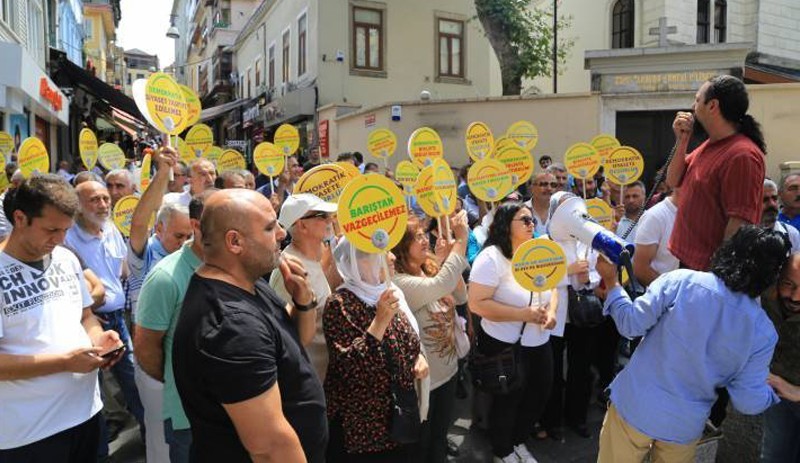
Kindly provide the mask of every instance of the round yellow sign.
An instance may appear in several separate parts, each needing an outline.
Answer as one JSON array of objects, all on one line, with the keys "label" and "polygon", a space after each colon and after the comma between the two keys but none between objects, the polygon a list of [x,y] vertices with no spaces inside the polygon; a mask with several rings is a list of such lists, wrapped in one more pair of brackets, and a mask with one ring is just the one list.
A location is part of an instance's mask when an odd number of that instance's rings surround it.
[{"label": "round yellow sign", "polygon": [[0,131],[0,152],[8,156],[13,152],[14,148],[14,141],[12,136],[8,133]]},{"label": "round yellow sign", "polygon": [[242,170],[246,169],[246,163],[242,154],[235,150],[231,149],[227,149],[222,152],[217,162],[217,171],[220,173],[230,170]]},{"label": "round yellow sign", "polygon": [[397,140],[395,135],[391,130],[384,128],[380,128],[372,131],[369,135],[367,141],[367,148],[371,155],[378,158],[387,159],[393,155],[397,146]]},{"label": "round yellow sign", "polygon": [[528,291],[539,292],[554,289],[561,281],[565,275],[567,270],[566,256],[561,246],[554,241],[542,238],[527,240],[515,251],[511,262],[513,275],[518,284]]},{"label": "round yellow sign", "polygon": [[109,170],[121,169],[125,167],[125,156],[121,148],[117,144],[107,142],[102,144],[98,149],[98,158],[101,165],[105,170]]},{"label": "round yellow sign", "polygon": [[511,174],[512,178],[512,184],[514,188],[518,187],[528,181],[534,170],[534,162],[530,152],[526,151],[512,143],[499,150],[494,158],[504,164]]},{"label": "round yellow sign", "polygon": [[170,135],[177,135],[188,126],[188,117],[189,109],[181,89],[171,76],[162,72],[155,72],[148,78],[145,88],[145,99],[148,112],[157,130]]},{"label": "round yellow sign", "polygon": [[200,100],[195,92],[189,87],[179,84],[180,89],[187,104],[188,113],[186,127],[195,125],[199,121],[202,109]]},{"label": "round yellow sign", "polygon": [[81,130],[79,137],[79,154],[84,165],[88,170],[92,170],[96,165],[98,158],[98,141],[93,131],[87,127]]},{"label": "round yellow sign", "polygon": [[50,165],[48,153],[42,141],[35,137],[29,137],[23,141],[18,150],[18,161],[20,169],[25,178],[29,178],[32,173],[36,172],[42,174],[48,173]]},{"label": "round yellow sign", "polygon": [[435,195],[437,198],[437,204],[440,204],[442,208],[438,215],[447,215],[451,214],[455,211],[457,195],[456,188],[456,181],[454,176],[452,170],[445,160],[441,159],[433,160],[432,169],[433,167],[433,184]]},{"label": "round yellow sign", "polygon": [[495,202],[501,200],[512,191],[513,187],[511,179],[511,174],[504,164],[494,159],[486,158],[474,163],[469,170],[467,181],[470,190],[476,198],[489,202]]},{"label": "round yellow sign", "polygon": [[475,161],[489,157],[491,157],[494,150],[494,138],[490,129],[485,123],[476,121],[471,123],[467,128],[465,135],[466,148],[469,155]]},{"label": "round yellow sign", "polygon": [[431,217],[437,217],[442,215],[441,211],[442,207],[441,202],[435,192],[434,187],[434,168],[432,165],[422,169],[419,173],[413,189],[414,196],[416,197],[417,203],[422,209],[425,214]]},{"label": "round yellow sign", "polygon": [[205,152],[204,157],[211,162],[216,165],[218,160],[221,155],[223,151],[219,146],[213,146]]},{"label": "round yellow sign", "polygon": [[152,178],[151,169],[152,162],[152,158],[150,152],[143,157],[141,165],[140,176],[140,183],[142,192],[146,191],[150,183]]},{"label": "round yellow sign", "polygon": [[411,162],[403,159],[395,168],[395,180],[403,185],[405,195],[409,196],[413,194],[413,189],[420,172],[419,168]]},{"label": "round yellow sign", "polygon": [[494,150],[491,157],[493,157],[500,151],[510,146],[517,146],[512,140],[505,136],[495,138]]},{"label": "round yellow sign", "polygon": [[193,152],[195,157],[202,157],[206,151],[212,147],[214,142],[213,130],[208,126],[204,124],[196,124],[190,128],[185,137],[185,143],[189,149]]},{"label": "round yellow sign", "polygon": [[642,155],[635,148],[624,146],[616,149],[610,154],[605,163],[604,172],[608,179],[612,182],[619,185],[628,185],[635,182],[642,176],[644,169],[644,161]]},{"label": "round yellow sign", "polygon": [[355,178],[363,174],[361,172],[352,162],[346,161],[341,161],[334,163],[343,169],[348,176],[348,180]]},{"label": "round yellow sign", "polygon": [[282,124],[276,131],[274,135],[274,143],[285,156],[290,156],[294,154],[299,147],[300,138],[298,130],[295,126],[288,124]]},{"label": "round yellow sign", "polygon": [[336,203],[345,185],[350,181],[350,177],[341,166],[334,164],[324,164],[315,167],[304,173],[297,182],[293,191],[299,193],[311,193],[323,200],[323,201]]},{"label": "round yellow sign", "polygon": [[596,136],[591,140],[590,144],[595,147],[601,159],[601,164],[610,155],[612,151],[620,146],[620,142],[613,136],[608,134],[601,134]]},{"label": "round yellow sign", "polygon": [[261,173],[270,177],[274,177],[281,174],[285,166],[286,158],[280,150],[274,144],[267,142],[260,142],[255,148],[253,154],[253,162]]},{"label": "round yellow sign", "polygon": [[533,150],[538,142],[538,131],[535,125],[528,121],[522,120],[514,123],[506,130],[506,137],[513,141],[517,146],[525,150],[529,151]]},{"label": "round yellow sign", "polygon": [[576,143],[569,148],[566,152],[564,158],[565,165],[569,173],[575,177],[582,179],[586,179],[592,177],[599,169],[601,162],[598,152],[591,144],[585,143]]},{"label": "round yellow sign", "polygon": [[176,137],[177,141],[177,149],[179,156],[180,160],[184,162],[187,166],[191,164],[197,158],[194,152],[181,137]]},{"label": "round yellow sign", "polygon": [[133,214],[139,202],[139,198],[133,195],[129,195],[119,199],[115,205],[112,215],[112,219],[120,232],[126,237],[130,236],[131,223]]},{"label": "round yellow sign", "polygon": [[614,212],[610,206],[604,201],[598,198],[594,198],[585,200],[586,207],[589,214],[595,221],[605,228],[611,231],[614,231]]},{"label": "round yellow sign", "polygon": [[439,135],[435,130],[427,127],[422,127],[414,131],[409,138],[408,143],[408,152],[411,159],[418,167],[422,168],[431,164],[434,159],[443,158],[443,146]]},{"label": "round yellow sign", "polygon": [[403,194],[390,179],[378,174],[367,174],[351,181],[342,191],[338,204],[338,219],[342,229],[350,243],[362,252],[373,253],[382,253],[390,250],[399,243],[406,230],[408,214]]},{"label": "round yellow sign", "polygon": [[5,157],[1,151],[0,154],[0,193],[6,190],[10,184],[9,180],[5,173],[6,161]]}]

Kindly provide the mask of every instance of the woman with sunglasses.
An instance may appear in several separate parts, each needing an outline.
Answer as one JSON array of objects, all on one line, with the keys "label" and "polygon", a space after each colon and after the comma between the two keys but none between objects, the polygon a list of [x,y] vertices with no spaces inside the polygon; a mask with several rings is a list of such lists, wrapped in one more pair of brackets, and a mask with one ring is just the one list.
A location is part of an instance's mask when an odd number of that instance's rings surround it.
[{"label": "woman with sunglasses", "polygon": [[534,221],[530,210],[519,202],[507,202],[497,208],[483,249],[476,259],[470,277],[468,300],[470,309],[482,318],[477,336],[477,350],[486,355],[494,355],[520,341],[520,358],[524,374],[522,387],[507,394],[494,394],[488,420],[489,433],[495,462],[536,462],[525,443],[545,408],[552,387],[553,359],[549,342],[549,330],[555,326],[558,303],[556,292],[546,291],[537,296],[522,288],[512,276],[511,258],[518,247],[533,236]]}]

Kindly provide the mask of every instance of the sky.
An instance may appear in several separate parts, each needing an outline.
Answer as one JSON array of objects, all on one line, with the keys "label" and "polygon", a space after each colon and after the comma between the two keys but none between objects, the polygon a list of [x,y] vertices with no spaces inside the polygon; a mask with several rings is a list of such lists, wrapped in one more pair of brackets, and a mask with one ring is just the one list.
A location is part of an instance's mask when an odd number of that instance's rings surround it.
[{"label": "sky", "polygon": [[172,0],[121,0],[121,19],[117,31],[117,44],[126,50],[137,48],[151,54],[157,54],[159,58],[159,64],[162,69],[173,63],[174,59],[174,40],[166,37],[166,33],[168,29],[172,5]]}]

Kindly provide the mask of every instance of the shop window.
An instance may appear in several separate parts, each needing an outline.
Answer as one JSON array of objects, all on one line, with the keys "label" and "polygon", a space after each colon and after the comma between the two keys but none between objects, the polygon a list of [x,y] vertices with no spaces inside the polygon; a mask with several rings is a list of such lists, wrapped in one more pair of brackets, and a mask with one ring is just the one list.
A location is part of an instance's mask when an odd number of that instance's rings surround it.
[{"label": "shop window", "polygon": [[613,7],[612,14],[612,48],[616,49],[623,48],[632,48],[634,45],[634,5],[633,0],[617,0]]},{"label": "shop window", "polygon": [[383,41],[384,27],[383,20],[383,10],[358,7],[353,7],[352,12],[352,51],[353,67],[359,70],[382,71],[384,67],[383,50],[384,50]]}]

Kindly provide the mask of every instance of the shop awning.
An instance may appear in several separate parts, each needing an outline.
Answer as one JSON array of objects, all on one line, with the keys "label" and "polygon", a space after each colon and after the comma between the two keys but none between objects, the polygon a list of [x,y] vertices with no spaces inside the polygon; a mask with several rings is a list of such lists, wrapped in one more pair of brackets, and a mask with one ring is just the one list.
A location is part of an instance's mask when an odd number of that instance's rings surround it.
[{"label": "shop awning", "polygon": [[77,86],[112,107],[125,113],[135,119],[137,123],[146,126],[145,119],[140,112],[133,99],[113,87],[67,59],[65,55],[57,50],[51,49],[51,58],[56,65],[56,69],[53,73],[53,79],[61,87],[72,87]]},{"label": "shop awning", "polygon": [[208,108],[202,110],[200,117],[200,122],[205,121],[217,118],[232,110],[236,109],[240,107],[251,100],[248,99],[239,99],[232,102],[226,103]]}]

